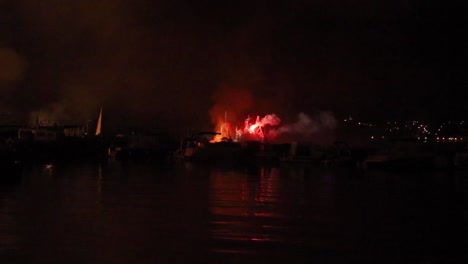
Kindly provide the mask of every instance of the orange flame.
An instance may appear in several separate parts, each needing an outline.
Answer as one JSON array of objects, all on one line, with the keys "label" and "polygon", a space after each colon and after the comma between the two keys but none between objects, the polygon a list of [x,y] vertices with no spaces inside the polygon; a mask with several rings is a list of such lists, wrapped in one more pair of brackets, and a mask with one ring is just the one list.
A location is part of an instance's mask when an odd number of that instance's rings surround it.
[{"label": "orange flame", "polygon": [[251,123],[249,117],[245,120],[244,127],[243,129],[239,130],[236,131],[236,134],[237,138],[245,137],[252,138],[256,140],[265,140],[265,127],[270,126],[278,126],[281,121],[279,117],[278,117],[274,114],[269,114],[271,115],[267,115],[261,119],[258,115],[255,122],[256,123]]},{"label": "orange flame", "polygon": [[[231,127],[230,123],[226,122],[219,124],[219,122],[215,129],[221,134],[216,135],[213,140],[209,141],[212,143],[220,142],[224,140],[232,140],[236,141],[243,140],[265,140],[265,128],[270,127],[277,126],[281,122],[280,118],[274,114],[270,114],[261,118],[257,115],[255,122],[251,122],[251,118],[249,117],[245,120],[243,128],[237,129],[237,127],[233,130]],[[235,138],[233,140],[231,136],[235,134]],[[270,137],[274,135],[269,134]]]},{"label": "orange flame", "polygon": [[216,137],[212,142],[217,142],[222,141],[223,138],[229,139],[230,138],[235,138],[237,129],[234,129],[234,125],[237,121],[239,116],[237,115],[242,115],[248,111],[254,104],[250,90],[232,86],[228,84],[222,84],[219,91],[216,92],[213,96],[215,103],[212,107],[209,112],[215,131],[222,134]]}]

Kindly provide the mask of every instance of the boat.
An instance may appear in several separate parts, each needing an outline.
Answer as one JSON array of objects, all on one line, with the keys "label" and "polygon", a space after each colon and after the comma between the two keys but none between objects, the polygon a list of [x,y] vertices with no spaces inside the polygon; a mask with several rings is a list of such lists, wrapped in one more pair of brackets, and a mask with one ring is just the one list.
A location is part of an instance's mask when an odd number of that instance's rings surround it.
[{"label": "boat", "polygon": [[355,150],[351,149],[347,143],[341,141],[337,141],[331,146],[327,148],[321,160],[321,165],[325,167],[342,167],[355,168],[359,168],[359,161],[355,152]]},{"label": "boat", "polygon": [[209,131],[198,131],[200,132],[195,132],[189,137],[183,138],[180,142],[179,148],[174,155],[178,159],[194,161],[213,162],[226,162],[237,161],[241,158],[242,150],[242,146],[239,142],[235,142],[228,138],[224,138],[220,141],[213,141],[216,135],[220,135],[220,133]]},{"label": "boat", "polygon": [[253,164],[265,164],[276,163],[278,160],[278,150],[274,144],[267,143],[255,140],[237,141],[224,137],[219,141],[214,139],[221,134],[220,133],[208,131],[194,132],[190,137],[183,138],[180,142],[180,145],[175,154],[176,159],[190,161],[210,163]]},{"label": "boat", "polygon": [[117,159],[118,160],[133,160],[152,159],[165,160],[169,158],[171,152],[172,152],[177,148],[175,141],[168,134],[160,132],[133,132],[129,133],[120,133],[114,136],[109,145],[107,153],[108,157]]},{"label": "boat", "polygon": [[25,161],[42,162],[48,163],[60,160],[64,160],[71,161],[85,159],[99,159],[105,156],[106,149],[104,140],[101,134],[102,108],[101,108],[97,124],[96,132],[90,133],[88,125],[65,125],[54,122],[41,122],[37,121],[36,125],[32,127],[21,127],[17,129],[17,134],[14,139],[15,143],[15,147],[21,160]]},{"label": "boat", "polygon": [[394,169],[401,168],[399,169],[412,168],[428,168],[434,166],[435,152],[430,144],[420,142],[410,139],[406,140],[390,141],[386,147],[368,155],[364,162],[364,166],[366,169],[373,168],[387,168]]},{"label": "boat", "polygon": [[241,150],[242,148],[241,158],[243,162],[250,162],[260,164],[269,164],[278,162],[279,153],[280,149],[277,144],[266,143],[261,141],[255,140],[248,140],[250,141],[245,141],[241,143]]},{"label": "boat", "polygon": [[303,164],[320,165],[321,162],[327,151],[323,147],[313,144],[307,144],[295,142],[291,142],[289,145],[289,151],[286,153],[282,152],[279,156],[279,161],[283,163],[298,164],[296,163]]}]

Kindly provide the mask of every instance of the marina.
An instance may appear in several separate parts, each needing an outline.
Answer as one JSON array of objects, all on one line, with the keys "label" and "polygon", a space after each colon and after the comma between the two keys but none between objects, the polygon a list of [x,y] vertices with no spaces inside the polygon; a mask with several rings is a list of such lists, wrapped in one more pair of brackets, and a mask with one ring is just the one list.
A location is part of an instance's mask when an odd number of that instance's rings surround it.
[{"label": "marina", "polygon": [[118,0],[110,1],[0,0],[0,264],[38,264],[253,263],[371,263],[396,264],[468,263],[466,249],[468,234],[468,111],[465,66],[464,24],[461,3],[437,1],[267,1],[174,1]]},{"label": "marina", "polygon": [[64,127],[13,128],[17,133],[6,133],[1,145],[0,208],[0,263],[27,263],[39,259],[45,263],[85,262],[120,263],[257,263],[262,262],[377,263],[453,263],[466,258],[463,243],[456,243],[467,236],[468,168],[466,164],[466,144],[462,142],[434,142],[396,139],[374,142],[371,137],[366,146],[337,141],[329,145],[306,142],[275,143],[249,139],[244,140],[224,138],[219,141],[212,140],[221,133],[201,131],[179,139],[163,133],[135,132],[111,136],[104,133],[66,135]]}]

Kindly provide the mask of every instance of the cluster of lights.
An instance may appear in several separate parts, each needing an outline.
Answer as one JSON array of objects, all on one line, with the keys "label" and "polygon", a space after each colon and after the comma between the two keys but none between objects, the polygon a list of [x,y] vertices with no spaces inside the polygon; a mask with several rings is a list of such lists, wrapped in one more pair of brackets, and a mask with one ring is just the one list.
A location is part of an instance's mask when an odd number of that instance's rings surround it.
[{"label": "cluster of lights", "polygon": [[390,132],[399,132],[403,130],[412,131],[419,133],[430,135],[429,126],[421,123],[420,121],[410,121],[403,124],[399,124],[398,122],[393,121],[391,122],[387,122],[387,125],[386,130]]},{"label": "cluster of lights", "polygon": [[[375,125],[371,123],[365,122],[356,121],[354,122],[361,126],[371,127],[375,127]],[[353,118],[351,117],[348,118],[343,120],[345,122],[352,122],[353,120]]]},{"label": "cluster of lights", "polygon": [[437,142],[463,142],[463,137],[438,137],[436,138]]},{"label": "cluster of lights", "polygon": [[419,128],[419,130],[422,134],[426,134],[430,135],[430,133],[428,129],[428,126],[426,125],[421,125],[417,128]]},{"label": "cluster of lights", "polygon": [[373,127],[374,125],[370,123],[360,122],[358,122],[358,125],[370,127]]},{"label": "cluster of lights", "polygon": [[[396,136],[400,134],[405,135],[412,135],[420,141],[423,142],[432,142],[445,143],[449,142],[454,143],[463,143],[468,141],[464,141],[463,135],[468,134],[468,124],[464,121],[456,121],[458,122],[448,121],[438,125],[433,125],[435,124],[414,120],[412,121],[403,122],[393,121],[388,121],[383,124],[384,133],[380,135],[372,135],[368,138],[373,141],[383,140],[388,136],[394,135]],[[343,120],[346,122],[351,122],[356,125],[368,127],[377,127],[377,125],[360,121],[359,121],[350,117]],[[456,133],[458,135],[452,135]]]},{"label": "cluster of lights", "polygon": [[419,137],[416,139],[421,140],[425,143],[429,142],[428,141],[428,137]]},{"label": "cluster of lights", "polygon": [[387,126],[389,127],[385,128],[390,132],[392,132],[396,130],[399,130],[399,126],[397,122],[387,122]]},{"label": "cluster of lights", "polygon": [[462,142],[464,138],[460,137],[441,137],[442,132],[443,133],[450,133],[450,131],[454,129],[457,131],[466,131],[465,122],[466,121],[454,122],[449,121],[441,124],[437,129],[435,133],[435,136],[439,136],[436,138],[438,143],[439,142]]},{"label": "cluster of lights", "polygon": [[443,128],[443,127],[445,124],[444,122],[442,125],[441,124],[439,128],[438,128],[436,133],[435,134],[437,137],[438,133],[440,133]]}]

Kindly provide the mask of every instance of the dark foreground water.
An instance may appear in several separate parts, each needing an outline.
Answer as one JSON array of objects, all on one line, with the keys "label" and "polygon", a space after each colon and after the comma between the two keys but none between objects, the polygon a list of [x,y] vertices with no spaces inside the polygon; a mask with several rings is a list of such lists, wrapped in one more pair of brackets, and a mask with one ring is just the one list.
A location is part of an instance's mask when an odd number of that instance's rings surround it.
[{"label": "dark foreground water", "polygon": [[397,172],[369,171],[365,173],[341,169],[284,166],[273,168],[251,167],[212,167],[179,163],[163,165],[149,162],[129,163],[111,162],[48,166],[36,165],[25,167],[20,180],[0,183],[0,263],[467,263],[467,227],[466,178],[462,170],[454,173],[425,171]]}]

